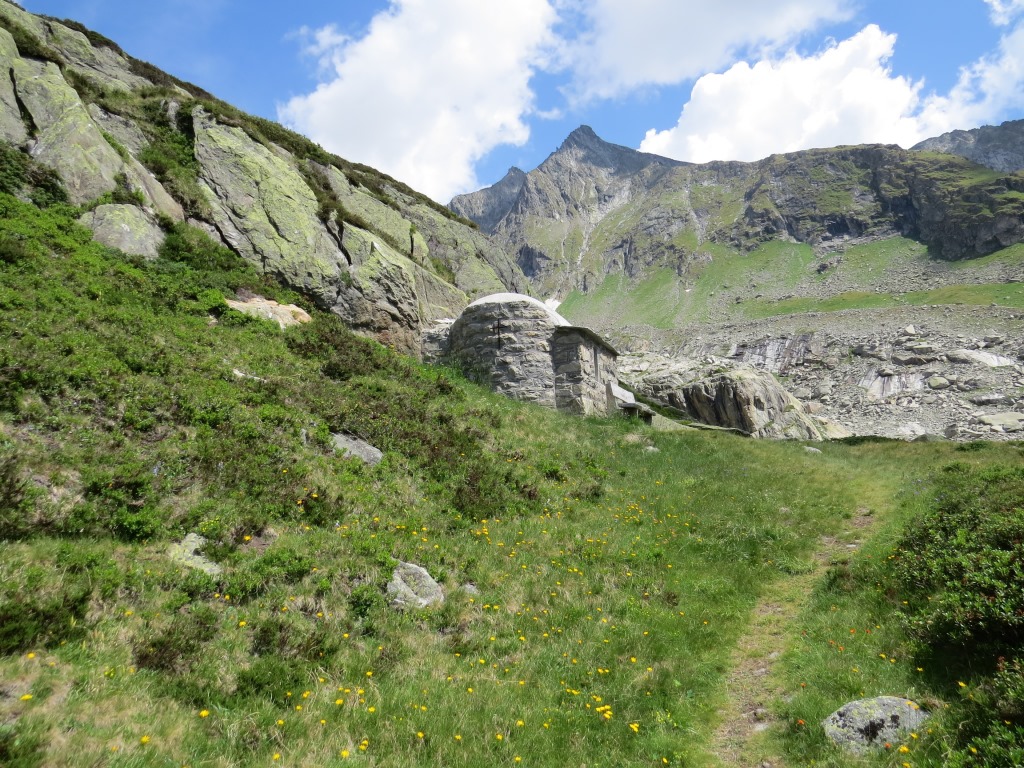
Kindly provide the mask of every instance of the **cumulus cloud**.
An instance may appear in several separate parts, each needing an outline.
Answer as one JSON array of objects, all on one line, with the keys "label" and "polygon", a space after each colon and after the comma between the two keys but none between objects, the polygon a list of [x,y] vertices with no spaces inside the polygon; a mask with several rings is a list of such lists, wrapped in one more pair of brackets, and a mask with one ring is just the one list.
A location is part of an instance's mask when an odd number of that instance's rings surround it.
[{"label": "cumulus cloud", "polygon": [[849,0],[720,0],[716,2],[696,0],[578,0],[568,5],[575,8],[586,30],[568,46],[569,62],[576,74],[576,96],[585,99],[618,96],[639,86],[676,84],[730,64],[740,55],[751,50],[774,50],[787,47],[803,34],[823,24],[849,18]]},{"label": "cumulus cloud", "polygon": [[993,23],[999,26],[1004,26],[1010,24],[1014,18],[1024,12],[1024,0],[984,0],[990,9],[990,13]]},{"label": "cumulus cloud", "polygon": [[1024,24],[1020,24],[1001,38],[998,48],[995,52],[962,69],[957,83],[948,95],[930,97],[923,106],[919,120],[932,133],[997,121],[1008,112],[1017,112],[1024,107]]},{"label": "cumulus cloud", "polygon": [[993,121],[1007,109],[1024,107],[1024,26],[1003,37],[997,53],[961,70],[958,83],[948,95],[923,94],[925,83],[894,75],[888,66],[897,38],[871,24],[852,37],[806,58],[791,51],[779,60],[761,60],[753,66],[740,62],[720,74],[706,75],[698,80],[676,126],[665,131],[649,130],[640,146],[641,150],[701,163],[712,159],[755,160],[770,154],[821,146],[863,143],[895,143],[908,147],[925,138],[951,130]]},{"label": "cumulus cloud", "polygon": [[441,201],[478,186],[473,164],[498,144],[522,145],[530,137],[525,118],[534,108],[534,95],[529,83],[535,71],[548,65],[558,42],[552,30],[558,18],[549,0],[484,3],[477,0],[393,0],[388,10],[374,17],[366,34],[358,39],[344,37],[333,26],[307,32],[307,51],[316,56],[329,75],[312,93],[296,97],[279,107],[279,119],[340,155],[376,167]]}]

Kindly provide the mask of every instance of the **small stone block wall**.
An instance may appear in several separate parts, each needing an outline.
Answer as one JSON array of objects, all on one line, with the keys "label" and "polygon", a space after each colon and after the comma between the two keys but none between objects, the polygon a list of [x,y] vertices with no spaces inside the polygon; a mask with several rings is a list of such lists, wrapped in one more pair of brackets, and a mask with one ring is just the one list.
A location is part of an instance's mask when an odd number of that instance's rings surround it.
[{"label": "small stone block wall", "polygon": [[587,335],[574,328],[557,329],[552,344],[552,359],[555,375],[555,392],[557,410],[584,415],[605,415],[609,413],[605,382],[617,382],[616,357],[605,347],[597,343]]}]

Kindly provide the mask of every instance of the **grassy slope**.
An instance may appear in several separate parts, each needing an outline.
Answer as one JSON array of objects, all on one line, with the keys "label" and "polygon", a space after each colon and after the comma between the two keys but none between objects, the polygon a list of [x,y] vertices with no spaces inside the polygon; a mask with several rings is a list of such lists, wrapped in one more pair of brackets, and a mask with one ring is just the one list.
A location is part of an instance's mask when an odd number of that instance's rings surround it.
[{"label": "grassy slope", "polygon": [[[1024,254],[1022,246],[1016,245],[982,258],[945,264],[952,276],[951,284],[931,289],[906,292],[899,291],[898,269],[927,260],[927,251],[920,243],[902,237],[852,246],[843,253],[841,262],[827,273],[840,285],[859,285],[858,289],[841,289],[831,295],[821,296],[824,277],[816,272],[814,256],[809,246],[779,242],[766,243],[747,255],[711,243],[700,247],[711,259],[680,278],[670,269],[660,269],[634,282],[621,275],[611,275],[592,293],[571,292],[558,310],[574,322],[602,327],[610,325],[646,325],[663,331],[713,319],[753,319],[808,312],[825,313],[846,310],[929,304],[968,304],[1024,307],[1024,284],[972,283],[972,272],[994,265],[1019,263]],[[749,298],[763,292],[763,298]],[[736,304],[736,295],[745,300]]]},{"label": "grassy slope", "polygon": [[[295,300],[193,231],[178,228],[157,261],[146,264],[93,244],[65,206],[41,210],[5,195],[0,208],[0,394],[0,758],[10,765],[343,765],[564,765],[567,749],[580,765],[702,764],[721,700],[730,651],[765,586],[804,570],[820,541],[866,503],[883,522],[899,515],[900,493],[956,451],[945,445],[828,445],[820,456],[788,443],[758,443],[723,434],[659,434],[625,421],[572,418],[497,398],[447,372],[421,368],[347,334],[328,316],[287,332],[227,310],[221,296],[243,289]],[[402,614],[387,609],[383,588],[396,558],[422,563],[450,590],[444,607]],[[208,536],[207,554],[225,568],[217,578],[186,569],[166,557],[167,545],[191,530]],[[375,469],[333,455],[328,432],[359,433],[387,452]],[[1013,445],[966,457],[976,462],[1018,456]],[[803,637],[795,626],[788,640],[798,649]],[[842,704],[833,694],[816,707]]]}]

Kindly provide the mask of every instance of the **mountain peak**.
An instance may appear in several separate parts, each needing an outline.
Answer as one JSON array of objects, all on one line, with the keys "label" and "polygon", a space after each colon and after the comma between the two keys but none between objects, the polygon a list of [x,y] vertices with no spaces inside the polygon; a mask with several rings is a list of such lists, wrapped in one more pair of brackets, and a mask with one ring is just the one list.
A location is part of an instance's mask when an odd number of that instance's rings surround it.
[{"label": "mountain peak", "polygon": [[606,144],[589,125],[581,125],[570,133],[559,149],[563,149],[575,146],[584,148],[596,145]]}]

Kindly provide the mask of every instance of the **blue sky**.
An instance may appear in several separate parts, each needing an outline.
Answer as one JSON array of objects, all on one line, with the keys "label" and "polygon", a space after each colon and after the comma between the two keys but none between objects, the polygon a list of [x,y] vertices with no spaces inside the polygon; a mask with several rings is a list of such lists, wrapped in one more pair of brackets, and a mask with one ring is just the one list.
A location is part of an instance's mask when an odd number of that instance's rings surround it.
[{"label": "blue sky", "polygon": [[717,0],[320,0],[284,4],[253,0],[22,0],[27,10],[79,21],[117,41],[129,53],[203,87],[244,110],[288,124],[346,158],[373,165],[440,200],[493,183],[512,165],[532,170],[579,124],[589,124],[606,140],[684,160],[751,159],[807,147],[870,142],[909,144],[946,131],[1024,117],[1024,0]]}]

